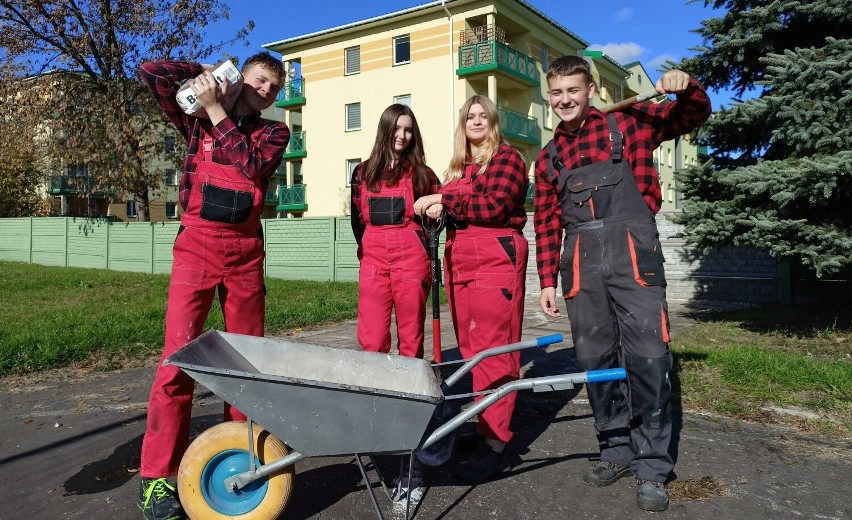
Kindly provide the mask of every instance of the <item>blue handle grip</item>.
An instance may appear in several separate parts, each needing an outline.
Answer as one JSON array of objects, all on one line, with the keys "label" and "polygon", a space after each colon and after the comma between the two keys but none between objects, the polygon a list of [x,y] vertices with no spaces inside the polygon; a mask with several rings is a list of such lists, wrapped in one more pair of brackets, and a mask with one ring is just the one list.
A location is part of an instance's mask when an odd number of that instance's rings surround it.
[{"label": "blue handle grip", "polygon": [[552,334],[554,335],[543,336],[536,339],[537,345],[539,347],[544,347],[552,344],[559,343],[563,341],[563,334]]},{"label": "blue handle grip", "polygon": [[592,383],[626,379],[626,372],[624,368],[616,368],[612,369],[608,369],[588,371],[587,374],[587,382]]}]

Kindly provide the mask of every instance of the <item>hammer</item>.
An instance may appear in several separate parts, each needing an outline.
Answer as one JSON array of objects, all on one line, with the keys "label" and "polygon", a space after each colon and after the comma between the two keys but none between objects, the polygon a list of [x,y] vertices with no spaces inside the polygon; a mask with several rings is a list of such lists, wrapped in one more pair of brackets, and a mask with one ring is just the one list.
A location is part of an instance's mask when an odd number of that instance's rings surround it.
[{"label": "hammer", "polygon": [[613,104],[600,109],[601,112],[606,113],[625,109],[635,104],[661,95],[657,90],[650,90],[643,93],[638,94],[622,101]]}]

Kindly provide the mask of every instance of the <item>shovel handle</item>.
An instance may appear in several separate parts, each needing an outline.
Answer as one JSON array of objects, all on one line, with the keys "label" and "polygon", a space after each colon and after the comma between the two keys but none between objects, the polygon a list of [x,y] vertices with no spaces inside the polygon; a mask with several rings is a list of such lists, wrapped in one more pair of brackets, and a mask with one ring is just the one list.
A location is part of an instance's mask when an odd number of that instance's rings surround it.
[{"label": "shovel handle", "polygon": [[650,90],[643,93],[638,94],[622,101],[602,108],[601,112],[605,113],[622,110],[631,106],[637,103],[661,95],[657,90]]}]

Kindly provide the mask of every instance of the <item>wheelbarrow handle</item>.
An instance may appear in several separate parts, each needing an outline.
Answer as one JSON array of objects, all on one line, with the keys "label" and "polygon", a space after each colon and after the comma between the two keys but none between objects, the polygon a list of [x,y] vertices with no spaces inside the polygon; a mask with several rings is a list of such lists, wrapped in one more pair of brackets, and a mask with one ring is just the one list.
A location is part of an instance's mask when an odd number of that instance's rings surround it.
[{"label": "wheelbarrow handle", "polygon": [[495,347],[479,352],[447,378],[442,385],[442,389],[446,395],[448,389],[470,371],[473,367],[486,358],[534,347],[543,347],[563,341],[563,336],[560,334],[554,334],[512,344]]}]

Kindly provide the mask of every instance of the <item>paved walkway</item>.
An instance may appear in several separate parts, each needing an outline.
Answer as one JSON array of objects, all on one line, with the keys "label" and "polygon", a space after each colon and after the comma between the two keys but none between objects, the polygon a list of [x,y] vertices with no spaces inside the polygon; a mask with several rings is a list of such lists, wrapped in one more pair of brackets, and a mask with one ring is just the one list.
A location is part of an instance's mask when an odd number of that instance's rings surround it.
[{"label": "paved walkway", "polygon": [[[155,359],[141,367],[107,373],[52,372],[35,379],[0,378],[0,499],[2,519],[115,519],[142,518],[136,507],[138,454],[144,429],[146,402]],[[673,505],[660,518],[721,520],[739,518],[784,519],[845,519],[851,516],[852,449],[792,431],[733,422],[717,418],[688,414],[676,419],[677,479],[669,485]],[[472,487],[457,480],[451,472],[457,456],[443,467],[428,470],[426,476],[430,485],[416,519],[535,519],[566,518],[623,519],[653,516],[636,508],[634,501],[635,482],[625,478],[609,488],[595,489],[583,485],[578,476],[597,452],[588,402],[581,389],[544,394],[520,393],[513,425],[518,464],[507,478]],[[296,464],[296,483],[285,519],[367,519],[375,517],[351,457],[310,458]],[[526,377],[578,370],[569,337],[564,343],[522,354],[522,364]],[[356,347],[354,320],[332,326],[287,335],[299,341],[349,348]],[[538,309],[536,294],[527,298],[524,338],[563,332],[568,337],[567,320],[548,320]],[[192,428],[195,434],[218,422],[220,400],[199,389]],[[706,309],[691,309],[673,302],[670,309],[673,335],[699,320]],[[446,360],[455,354],[452,328],[445,309],[442,333]],[[378,463],[390,472],[395,461],[380,459]],[[390,502],[380,495],[383,507]]]}]

